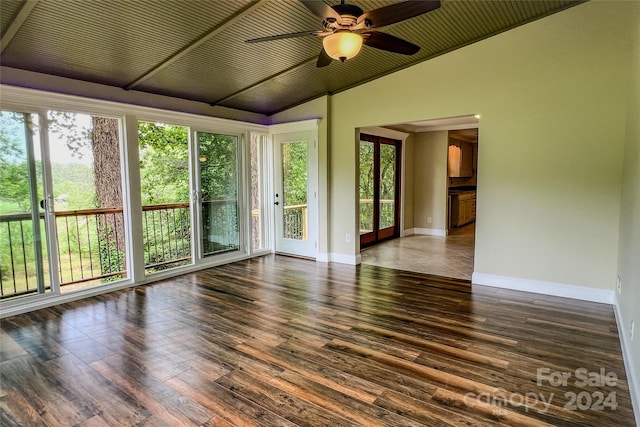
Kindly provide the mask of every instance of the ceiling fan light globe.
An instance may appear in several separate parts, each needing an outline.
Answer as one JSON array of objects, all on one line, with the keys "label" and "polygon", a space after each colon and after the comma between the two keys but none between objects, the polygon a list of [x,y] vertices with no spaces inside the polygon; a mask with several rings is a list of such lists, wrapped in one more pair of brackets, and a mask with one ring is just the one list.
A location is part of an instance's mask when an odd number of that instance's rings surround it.
[{"label": "ceiling fan light globe", "polygon": [[363,43],[362,35],[348,31],[338,31],[323,38],[323,43],[324,49],[328,56],[334,59],[342,61],[355,57],[359,52]]}]

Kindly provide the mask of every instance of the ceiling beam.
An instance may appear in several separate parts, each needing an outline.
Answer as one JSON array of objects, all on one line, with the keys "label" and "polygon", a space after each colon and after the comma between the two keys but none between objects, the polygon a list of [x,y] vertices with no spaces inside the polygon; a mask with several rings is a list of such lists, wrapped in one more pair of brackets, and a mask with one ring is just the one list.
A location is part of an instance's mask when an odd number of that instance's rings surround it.
[{"label": "ceiling beam", "polygon": [[224,97],[211,102],[210,105],[213,106],[217,106],[243,93],[255,88],[272,80],[278,77],[303,66],[309,63],[317,61],[317,56],[307,59],[277,73],[269,75],[269,76],[257,82],[243,88],[231,94]]},{"label": "ceiling beam", "polygon": [[130,90],[167,67],[185,55],[203,44],[216,35],[228,28],[239,20],[264,4],[267,0],[255,0],[250,3],[228,18],[219,25],[195,41],[178,51],[168,58],[135,80],[124,87],[125,90]]},{"label": "ceiling beam", "polygon": [[27,19],[30,14],[37,4],[39,0],[25,0],[22,5],[20,9],[12,21],[9,25],[4,34],[0,40],[0,53],[4,52],[4,51],[14,37]]}]

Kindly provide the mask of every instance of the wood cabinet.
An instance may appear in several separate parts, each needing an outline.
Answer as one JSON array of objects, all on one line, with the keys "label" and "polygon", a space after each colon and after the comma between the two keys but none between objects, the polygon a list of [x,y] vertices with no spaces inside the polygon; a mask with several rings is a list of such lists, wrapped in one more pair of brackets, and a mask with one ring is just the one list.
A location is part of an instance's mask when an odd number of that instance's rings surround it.
[{"label": "wood cabinet", "polygon": [[476,196],[475,192],[470,191],[468,192],[464,192],[451,194],[450,199],[450,226],[455,227],[459,227],[474,221],[476,217]]},{"label": "wood cabinet", "polygon": [[466,142],[450,139],[449,143],[448,160],[448,173],[449,177],[473,177],[473,144]]}]

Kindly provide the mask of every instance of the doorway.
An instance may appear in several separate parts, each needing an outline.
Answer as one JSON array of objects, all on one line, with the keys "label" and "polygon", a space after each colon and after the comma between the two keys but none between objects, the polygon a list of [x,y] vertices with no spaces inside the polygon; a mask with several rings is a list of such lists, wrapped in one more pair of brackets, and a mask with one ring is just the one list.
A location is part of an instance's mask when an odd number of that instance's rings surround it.
[{"label": "doorway", "polygon": [[[466,280],[470,279],[473,272],[475,245],[475,206],[477,183],[478,135],[479,117],[473,116],[459,117],[389,125],[389,129],[408,133],[402,147],[402,191],[401,200],[403,207],[400,238],[384,242],[361,251],[362,263]],[[457,167],[452,169],[449,164],[449,145],[454,145],[458,149],[452,157]],[[458,199],[457,214],[452,212],[449,203],[452,195]],[[457,216],[455,224],[450,215]]]},{"label": "doorway", "polygon": [[316,239],[317,231],[317,145],[315,139],[315,130],[274,135],[274,186],[275,190],[274,199],[275,221],[275,252],[305,257],[316,258],[317,244]]},{"label": "doorway", "polygon": [[359,144],[359,220],[360,247],[365,248],[400,235],[400,205],[401,141],[379,136],[361,133]]}]

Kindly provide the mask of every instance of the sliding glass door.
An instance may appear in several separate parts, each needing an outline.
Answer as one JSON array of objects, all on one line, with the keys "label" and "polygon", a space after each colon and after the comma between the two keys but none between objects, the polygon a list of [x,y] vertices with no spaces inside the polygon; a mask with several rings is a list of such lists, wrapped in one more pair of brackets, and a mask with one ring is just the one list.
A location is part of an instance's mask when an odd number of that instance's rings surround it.
[{"label": "sliding glass door", "polygon": [[189,133],[189,127],[159,122],[139,121],[138,126],[138,136],[143,240],[145,271],[147,275],[158,272],[194,263],[192,252],[192,221],[190,200]]},{"label": "sliding glass door", "polygon": [[40,100],[42,108],[22,104],[18,91],[11,104],[6,93],[0,111],[0,308],[14,311],[41,298],[54,302],[67,292],[114,288],[145,280],[148,276],[167,277],[198,267],[209,266],[272,250],[274,234],[271,227],[274,218],[271,191],[272,153],[265,127],[191,116],[98,102],[87,104],[82,100],[53,94],[48,97],[25,93]]},{"label": "sliding glass door", "polygon": [[239,210],[239,136],[204,132],[196,132],[198,171],[198,183],[200,230],[201,234],[200,243],[201,256],[206,257],[229,252],[239,251],[241,239],[241,224]]},{"label": "sliding glass door", "polygon": [[37,115],[8,111],[0,111],[0,299],[8,299],[51,292],[51,277],[49,273],[49,256],[46,245],[47,225],[45,214],[42,162],[36,159],[40,154]]},{"label": "sliding glass door", "polygon": [[61,293],[107,284],[128,278],[127,247],[127,231],[125,227],[121,130],[121,122],[119,118],[75,112],[49,110],[47,114],[49,155],[48,165],[51,169],[51,189],[46,208],[54,211],[55,217],[58,264],[57,274]]},{"label": "sliding glass door", "polygon": [[125,226],[121,153],[121,121],[117,118],[55,110],[41,111],[31,114],[2,111],[0,118],[0,161],[2,165],[0,177],[0,220],[2,224],[0,235],[0,275],[2,299],[52,292],[63,293],[103,285],[128,278],[127,248],[128,234]]},{"label": "sliding glass door", "polygon": [[359,210],[360,232],[360,246],[364,247],[372,245],[380,241],[399,236],[400,178],[400,157],[401,141],[365,134],[360,134],[359,167],[360,174],[359,183],[360,191]]}]

